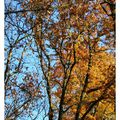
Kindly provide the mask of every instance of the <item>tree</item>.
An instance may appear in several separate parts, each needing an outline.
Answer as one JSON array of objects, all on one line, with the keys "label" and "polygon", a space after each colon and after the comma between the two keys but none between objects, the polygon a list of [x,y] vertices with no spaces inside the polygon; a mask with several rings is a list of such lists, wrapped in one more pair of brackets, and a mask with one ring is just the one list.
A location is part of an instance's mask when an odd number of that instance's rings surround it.
[{"label": "tree", "polygon": [[[30,19],[33,15],[32,14],[25,18],[23,12],[15,13],[10,13],[10,11],[17,11],[21,9],[20,11],[24,11],[21,6],[21,2],[19,1],[5,1],[5,52],[5,120],[10,119],[8,120],[15,119],[27,119],[32,118],[30,119],[35,119],[44,112],[45,105],[46,97],[41,91],[42,90],[44,86],[44,82],[42,80],[41,73],[39,67],[39,61],[36,59],[38,54],[37,55],[36,49],[37,51],[36,45],[32,37],[33,33],[34,24],[31,20],[31,24],[29,26],[28,20],[30,16]],[[42,106],[39,109],[38,106]]]},{"label": "tree", "polygon": [[[32,97],[30,104],[27,100],[27,111],[32,108],[28,106],[34,105],[34,99],[38,98],[38,99],[42,105],[43,100],[49,107],[41,106],[36,106],[37,110],[42,108],[45,112],[42,116],[43,119],[48,118],[51,120],[57,119],[60,120],[79,120],[110,119],[115,119],[115,1],[76,1],[55,1],[51,0],[45,1],[33,0],[25,2],[21,3],[21,10],[14,10],[6,12],[6,15],[13,14],[17,15],[19,14],[30,27],[31,33],[27,32],[29,37],[23,42],[29,41],[30,35],[33,40],[32,40],[30,45],[34,45],[33,47],[29,46],[29,52],[32,48],[33,53],[38,53],[33,56],[39,61],[39,71],[31,71],[35,74],[39,74],[40,71],[42,71],[43,80],[33,80],[34,76],[25,72],[25,79],[31,77],[31,79],[27,79],[25,85],[19,86],[20,90],[21,89],[19,97],[25,87],[24,94],[25,97],[31,95]],[[10,56],[8,53],[8,60],[7,65],[10,66]],[[40,94],[39,96],[34,95],[39,88]],[[29,86],[31,89],[34,85],[34,87],[30,92]],[[9,82],[12,77],[10,76],[8,80]],[[17,119],[13,111],[14,118]],[[16,72],[19,74],[22,72],[18,71]],[[20,110],[16,112],[20,114]],[[8,69],[7,71],[5,77],[8,73]],[[24,66],[22,69],[25,70]],[[15,93],[15,97],[17,96]],[[37,114],[41,115],[40,113]]]}]

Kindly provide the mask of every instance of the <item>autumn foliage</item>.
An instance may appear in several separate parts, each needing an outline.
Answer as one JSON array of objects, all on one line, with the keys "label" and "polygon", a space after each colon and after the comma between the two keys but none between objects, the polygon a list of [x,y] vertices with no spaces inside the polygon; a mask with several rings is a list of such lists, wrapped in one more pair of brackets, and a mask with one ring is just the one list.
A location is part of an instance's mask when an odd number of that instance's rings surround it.
[{"label": "autumn foliage", "polygon": [[[19,86],[20,89],[26,91],[27,88],[26,94],[31,95],[32,98],[38,98],[38,100],[47,99],[46,103],[48,106],[45,110],[45,106],[37,106],[38,108],[42,108],[46,111],[44,115],[41,115],[41,118],[47,117],[50,120],[108,120],[110,119],[115,120],[115,1],[111,0],[95,0],[91,1],[77,0],[61,0],[57,1],[51,0],[29,0],[31,1],[22,3],[21,7],[24,9],[29,9],[32,14],[33,14],[33,18],[30,17],[29,12],[22,12],[23,17],[26,17],[29,25],[35,24],[32,30],[32,36],[35,43],[35,47],[37,51],[37,58],[40,63],[39,67],[42,72],[41,75],[43,76],[42,81],[44,84],[39,83],[39,79],[33,79],[36,75],[32,76],[24,85]],[[16,95],[14,90],[11,94]],[[31,101],[34,99],[30,99]]]}]

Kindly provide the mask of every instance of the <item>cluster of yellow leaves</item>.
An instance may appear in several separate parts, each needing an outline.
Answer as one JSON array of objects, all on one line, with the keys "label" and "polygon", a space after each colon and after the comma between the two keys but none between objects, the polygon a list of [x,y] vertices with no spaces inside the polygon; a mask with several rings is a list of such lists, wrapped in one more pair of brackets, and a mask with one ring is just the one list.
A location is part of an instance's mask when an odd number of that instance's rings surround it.
[{"label": "cluster of yellow leaves", "polygon": [[[92,66],[90,70],[90,76],[88,85],[87,90],[91,90],[89,89],[100,87],[99,89],[88,94],[85,94],[84,99],[84,101],[89,101],[87,102],[93,101],[98,99],[98,97],[102,95],[105,88],[105,84],[109,83],[111,77],[112,80],[115,73],[114,72],[114,68],[111,68],[110,70],[110,66],[114,66],[115,62],[115,61],[114,57],[110,54],[106,52],[100,52],[102,53],[93,54],[92,57]],[[72,105],[73,103],[77,103],[79,99],[79,95],[81,94],[82,88],[84,84],[84,81],[87,69],[88,57],[88,52],[84,52],[85,50],[86,49],[80,51],[80,44],[78,44],[78,47],[76,47],[77,58],[79,58],[76,65],[73,70],[71,77],[71,79],[67,87],[67,92],[65,96],[65,101],[66,105]],[[101,104],[97,105],[99,106],[97,110],[99,115],[100,112],[103,115],[100,110],[99,108],[103,109],[104,111],[107,106],[108,105],[104,103],[103,106]],[[87,109],[87,103],[85,106],[83,105],[80,112],[82,115]],[[114,96],[114,86],[111,88],[110,88],[108,92],[112,95],[111,96]],[[96,120],[96,118],[94,116],[90,115],[86,117],[88,118],[86,119],[92,120]],[[69,110],[74,113],[76,112],[76,108],[72,109]],[[57,96],[60,96],[58,95],[62,93],[61,92],[57,92]],[[113,106],[110,106],[111,111],[112,113],[113,107]],[[85,57],[83,56],[87,56],[85,61]],[[58,74],[59,75],[58,71],[56,74]],[[110,97],[108,98],[111,99]],[[82,53],[83,51],[83,55]],[[60,77],[62,76],[58,76]],[[70,98],[70,102],[69,100]]]}]

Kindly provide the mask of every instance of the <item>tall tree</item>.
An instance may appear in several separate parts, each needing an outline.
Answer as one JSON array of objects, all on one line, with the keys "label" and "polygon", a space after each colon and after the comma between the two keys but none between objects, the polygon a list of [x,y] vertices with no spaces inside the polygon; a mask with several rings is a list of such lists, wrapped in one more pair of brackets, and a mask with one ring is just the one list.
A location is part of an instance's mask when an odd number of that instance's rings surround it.
[{"label": "tall tree", "polygon": [[[29,0],[31,1],[19,2],[20,6],[19,5],[20,10],[7,10],[5,14],[10,17],[10,16],[15,15],[13,18],[20,22],[17,27],[18,30],[22,29],[21,33],[23,38],[22,39],[24,46],[20,46],[25,49],[19,51],[18,54],[22,52],[17,69],[15,68],[15,73],[19,74],[24,73],[25,76],[23,81],[21,81],[18,75],[16,79],[21,82],[15,90],[14,92],[16,92],[18,88],[20,89],[19,94],[14,94],[11,92],[10,95],[14,96],[10,101],[24,93],[24,96],[30,98],[30,101],[26,102],[23,98],[23,105],[20,101],[17,104],[13,101],[15,108],[13,112],[6,115],[6,118],[13,117],[13,115],[15,120],[19,114],[23,115],[24,110],[20,108],[26,106],[29,111],[32,107],[37,109],[38,112],[41,108],[45,112],[41,113],[36,114],[44,119],[47,118],[50,120],[80,120],[115,119],[115,1],[111,0],[105,0],[101,1],[97,0],[90,1],[80,0],[61,1],[47,0],[48,1],[40,0]],[[16,41],[21,41],[17,38],[16,40],[14,39],[15,44],[11,46],[13,46],[9,51],[6,64],[5,75],[5,82],[7,81],[6,88],[9,81],[9,86],[13,87],[13,84],[10,82],[14,75],[11,76],[9,72],[14,70],[10,65],[12,65],[12,59],[14,59],[13,55],[11,55],[19,42],[15,42]],[[29,69],[29,74],[25,72],[30,66],[24,67],[24,53],[28,47],[28,53],[32,55],[31,50],[36,55],[32,56],[41,64],[35,63],[33,66],[37,65],[38,71],[33,70]],[[16,24],[10,19],[11,21],[5,23],[10,24],[15,26]],[[6,41],[12,35],[8,33]],[[36,115],[32,115],[30,110],[29,115],[33,117]],[[17,105],[19,105],[17,108],[17,115],[15,111]],[[29,58],[26,58],[25,62],[27,63]],[[35,79],[36,73],[39,79]],[[38,103],[35,108],[34,102]],[[41,74],[43,76],[42,78],[37,74]],[[15,80],[14,79],[14,83],[20,83]],[[20,25],[23,23],[29,26]],[[17,31],[17,35],[19,35],[20,31]],[[23,72],[18,70],[18,68],[23,70]],[[10,87],[7,91],[12,91]],[[38,104],[39,100],[42,105]],[[30,32],[26,29],[29,28]],[[20,67],[22,63],[22,69]],[[11,108],[8,106],[8,110]],[[33,118],[37,120],[37,117]],[[18,20],[19,16],[21,18]],[[8,99],[6,97],[6,102]],[[14,64],[17,65],[17,62]],[[34,100],[38,100],[37,102]]]}]

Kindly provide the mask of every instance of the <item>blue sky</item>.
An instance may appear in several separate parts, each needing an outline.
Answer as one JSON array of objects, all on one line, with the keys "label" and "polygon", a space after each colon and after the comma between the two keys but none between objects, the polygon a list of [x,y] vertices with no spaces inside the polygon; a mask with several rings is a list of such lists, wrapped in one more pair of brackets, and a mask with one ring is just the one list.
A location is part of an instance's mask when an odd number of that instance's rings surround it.
[{"label": "blue sky", "polygon": [[[20,59],[25,46],[27,45],[27,47],[25,47],[25,50],[23,54],[23,62],[24,62],[22,67],[23,67],[22,71],[19,73],[13,75],[16,77],[17,77],[17,84],[21,84],[24,83],[23,79],[25,76],[24,72],[27,73],[31,74],[35,72],[39,72],[39,75],[38,76],[40,81],[39,82],[42,80],[43,80],[42,75],[42,71],[40,69],[40,61],[36,58],[38,57],[36,57],[38,53],[37,52],[33,52],[33,50],[29,48],[32,47],[30,48],[35,48],[34,38],[29,36],[25,38],[26,39],[21,40],[21,43],[19,43],[23,46],[16,48],[14,48],[12,54],[13,52],[11,59],[12,61],[12,58],[14,61],[14,65],[13,63],[11,67],[10,65],[11,71],[11,73],[14,72],[15,69],[17,64],[19,64],[19,59]],[[17,29],[16,28],[12,26],[9,30],[10,31],[6,31],[8,32],[8,36],[11,42],[11,40],[12,40],[11,44],[13,44],[14,40],[18,40],[22,38],[23,37],[25,36],[23,35],[21,35],[18,39],[17,31],[16,31]],[[54,13],[51,18],[54,19],[54,22],[58,21],[58,17],[57,19],[58,13],[56,9],[54,12]],[[43,120],[44,114],[45,116],[44,110],[43,110],[36,120]],[[5,40],[4,47],[7,48],[9,45],[8,41],[7,43],[7,38],[5,38]],[[24,23],[24,19],[20,19],[19,24],[22,27]],[[11,101],[9,98],[5,100],[6,102],[10,103],[12,102],[12,98]],[[34,117],[37,113],[36,109],[34,112],[33,110],[33,116],[31,117],[35,118]],[[43,99],[47,100],[46,101],[46,110],[48,106],[47,101],[48,103],[47,97]],[[12,0],[12,6],[16,6],[17,2],[13,2]],[[5,56],[6,59],[7,56],[7,51],[9,51],[9,49],[6,49]],[[49,49],[48,50],[48,54],[52,53],[54,52]],[[22,41],[27,41],[27,44],[26,45],[22,44],[25,42],[22,43]],[[11,0],[6,0],[5,3],[7,3],[11,2]],[[20,8],[20,6],[18,6],[16,10],[19,10]],[[53,65],[56,63],[54,62],[53,61],[51,65]],[[43,90],[46,95],[46,91],[45,89]],[[27,117],[26,120],[28,120],[31,118]],[[18,120],[24,119],[22,118],[18,118]],[[46,116],[45,120],[49,119]],[[14,17],[14,14],[12,18],[14,19],[15,15]],[[9,19],[6,20],[9,21]],[[4,23],[7,24],[7,22]],[[14,60],[13,58],[15,57],[15,58]],[[50,43],[45,43],[48,44]],[[11,38],[12,35],[12,39]],[[30,41],[30,45],[29,43]]]}]

